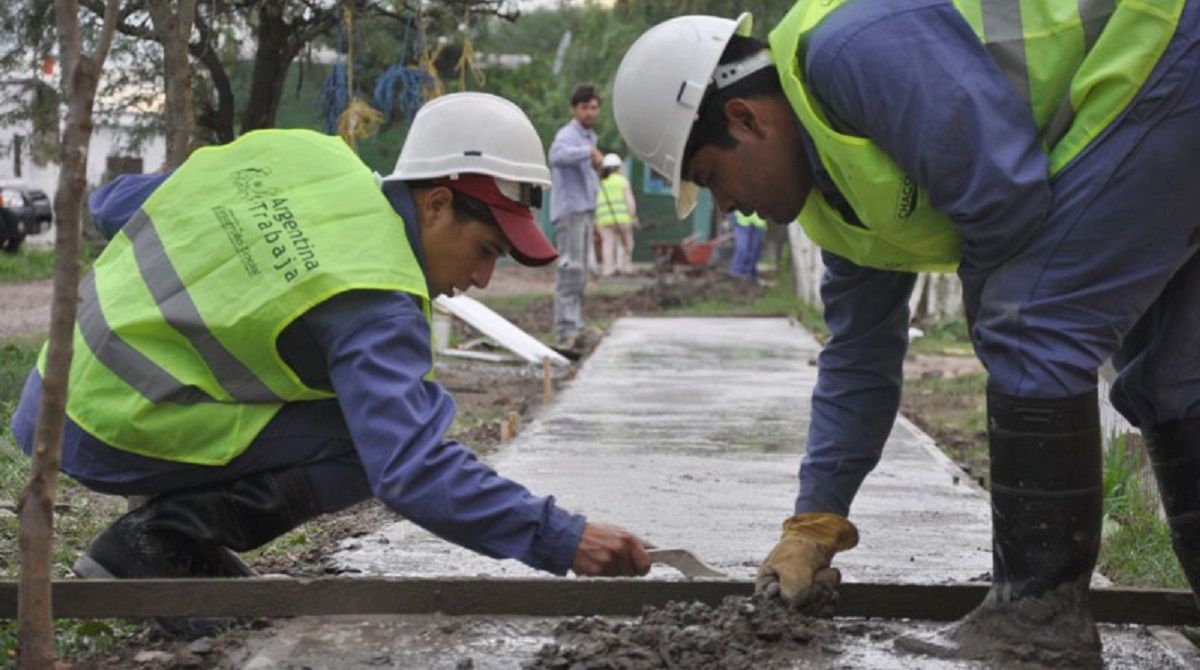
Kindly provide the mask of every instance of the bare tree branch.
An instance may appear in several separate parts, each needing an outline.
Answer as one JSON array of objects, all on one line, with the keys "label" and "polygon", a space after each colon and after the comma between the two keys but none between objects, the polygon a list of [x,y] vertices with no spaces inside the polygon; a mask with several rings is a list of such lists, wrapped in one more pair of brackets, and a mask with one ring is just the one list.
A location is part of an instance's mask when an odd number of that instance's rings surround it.
[{"label": "bare tree branch", "polygon": [[74,323],[78,292],[81,205],[86,181],[87,149],[92,129],[92,113],[101,65],[107,56],[118,17],[118,0],[107,0],[103,23],[94,52],[89,56],[81,54],[78,0],[57,0],[56,17],[62,67],[62,87],[68,111],[63,136],[63,159],[55,198],[56,226],[55,276],[50,329],[38,415],[36,420],[31,477],[19,500],[21,560],[19,595],[19,666],[27,668],[51,668],[55,657],[50,577],[55,488],[60,464]]}]

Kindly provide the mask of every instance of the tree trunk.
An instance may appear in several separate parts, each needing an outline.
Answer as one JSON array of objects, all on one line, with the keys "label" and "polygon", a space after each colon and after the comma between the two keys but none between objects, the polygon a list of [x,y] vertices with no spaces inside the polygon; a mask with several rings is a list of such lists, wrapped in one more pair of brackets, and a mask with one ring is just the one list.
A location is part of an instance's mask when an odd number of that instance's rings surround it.
[{"label": "tree trunk", "polygon": [[56,226],[56,258],[50,334],[41,398],[37,417],[30,479],[19,500],[21,567],[18,596],[18,667],[33,669],[51,668],[54,662],[54,642],[50,574],[53,537],[53,507],[64,425],[68,373],[71,359],[75,311],[78,297],[80,226],[83,193],[86,185],[87,152],[92,130],[92,112],[102,63],[106,58],[118,17],[118,0],[107,0],[103,26],[93,55],[81,55],[78,0],[56,0],[56,10],[63,92],[68,110],[62,145],[62,163],[55,200]]},{"label": "tree trunk", "polygon": [[198,43],[190,44],[191,54],[208,70],[217,96],[215,106],[206,105],[200,119],[200,125],[211,132],[218,144],[232,143],[236,136],[234,126],[235,106],[233,87],[224,66],[215,50],[214,37],[202,14],[197,14],[195,22],[200,34]]},{"label": "tree trunk", "polygon": [[253,73],[247,103],[243,113],[241,128],[242,134],[257,129],[274,127],[285,78],[289,65],[295,54],[289,43],[289,26],[284,20],[281,3],[264,2],[260,5],[258,13],[257,44]]},{"label": "tree trunk", "polygon": [[[189,42],[195,18],[197,0],[149,0],[148,7],[159,42],[162,46],[164,55],[165,107],[164,119],[166,130],[166,168],[178,167],[192,152],[195,129],[195,122],[191,80],[191,66],[189,56]],[[176,11],[172,10],[171,4],[176,5]]]}]

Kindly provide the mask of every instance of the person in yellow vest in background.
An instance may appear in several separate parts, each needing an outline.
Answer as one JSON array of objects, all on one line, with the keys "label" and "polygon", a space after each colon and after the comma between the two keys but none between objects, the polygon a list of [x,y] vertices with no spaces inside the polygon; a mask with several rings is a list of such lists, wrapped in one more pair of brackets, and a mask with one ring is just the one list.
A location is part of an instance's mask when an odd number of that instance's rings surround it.
[{"label": "person in yellow vest in background", "polygon": [[634,246],[634,229],[637,224],[636,205],[632,190],[628,181],[622,173],[622,160],[616,153],[609,153],[603,156],[600,177],[600,186],[597,194],[595,222],[602,240],[602,276],[611,276],[616,272],[624,274],[633,274],[632,258]]},{"label": "person in yellow vest in background", "polygon": [[761,254],[765,237],[766,221],[755,213],[745,214],[741,212],[734,212],[733,230],[734,250],[730,263],[729,274],[734,277],[748,279],[754,281],[758,279],[757,265]]},{"label": "person in yellow vest in background", "polygon": [[987,403],[991,475],[993,586],[983,603],[965,619],[933,635],[901,637],[898,647],[920,654],[984,660],[1001,668],[1020,661],[1056,667],[1101,667],[1101,642],[1087,604],[1088,585],[1098,554],[1103,504],[1097,370],[1110,359],[1117,372],[1110,396],[1114,406],[1145,435],[1178,560],[1200,597],[1200,185],[1200,0],[1089,2],[1067,0],[893,0],[888,2],[799,0],[770,32],[767,44],[751,37],[752,18],[677,17],[649,29],[627,51],[614,81],[614,118],[630,150],[670,181],[680,217],[691,211],[699,188],[709,188],[720,211],[754,212],[776,223],[798,222],[823,252],[822,302],[830,336],[821,353],[795,512],[760,568],[758,586],[812,612],[829,610],[839,577],[830,559],[858,543],[858,530],[848,517],[856,491],[877,461],[898,411],[910,300],[918,271],[956,271],[962,282],[966,317],[976,353],[988,370]]},{"label": "person in yellow vest in background", "polygon": [[[443,437],[456,415],[454,401],[432,378],[430,299],[489,284],[496,260],[510,253],[522,265],[545,265],[558,255],[531,215],[550,181],[541,141],[525,113],[506,99],[476,92],[442,96],[425,104],[414,118],[393,173],[380,179],[340,139],[304,130],[267,130],[250,133],[228,145],[199,149],[173,173],[120,178],[93,193],[89,204],[100,228],[113,239],[82,281],[61,470],[89,488],[106,494],[152,496],[147,504],[122,516],[95,539],[74,566],[86,578],[174,578],[247,575],[235,552],[252,550],[308,520],[375,497],[411,521],[450,541],[489,556],[512,558],[554,574],[635,575],[647,573],[650,563],[640,539],[618,527],[590,522],[494,472],[461,443]],[[29,453],[42,382],[41,361],[31,373],[13,420],[13,434]],[[167,628],[184,635],[206,635],[231,623],[222,619],[165,619]]]}]

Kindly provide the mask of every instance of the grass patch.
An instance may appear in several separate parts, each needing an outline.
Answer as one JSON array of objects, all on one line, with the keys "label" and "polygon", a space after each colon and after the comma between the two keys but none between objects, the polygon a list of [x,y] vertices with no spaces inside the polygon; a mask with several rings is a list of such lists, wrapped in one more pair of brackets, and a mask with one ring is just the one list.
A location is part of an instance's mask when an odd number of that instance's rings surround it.
[{"label": "grass patch", "polygon": [[[54,621],[56,656],[77,662],[102,653],[124,643],[138,634],[145,627],[123,620],[71,620],[61,619]],[[0,622],[0,668],[14,667],[16,662],[18,625],[15,620]]]},{"label": "grass patch", "polygon": [[752,301],[744,303],[723,299],[716,299],[699,301],[666,310],[669,314],[679,316],[785,316],[797,317],[799,312],[798,299],[788,285],[780,290],[782,282],[778,282],[762,296]]},{"label": "grass patch", "polygon": [[818,311],[802,301],[796,293],[789,250],[785,249],[772,282],[761,296],[748,301],[733,295],[694,301],[666,310],[667,314],[679,316],[784,316],[798,320],[820,340],[827,336],[828,332]]},{"label": "grass patch", "polygon": [[944,398],[963,398],[964,402],[956,404],[954,412],[937,416],[931,421],[931,425],[946,428],[954,426],[975,435],[986,434],[986,404],[985,397],[986,373],[978,372],[950,377],[930,377],[905,381],[907,386],[912,387],[922,395],[937,396]]},{"label": "grass patch", "polygon": [[[543,343],[553,344],[555,340],[553,317],[553,308],[554,294],[538,293],[503,294],[489,295],[485,292],[481,295],[476,297],[481,303],[509,320]],[[545,312],[546,319],[520,319],[517,315],[528,314],[534,315]],[[452,336],[451,340],[453,344],[461,344],[457,336]]]},{"label": "grass patch", "polygon": [[[0,497],[14,503],[28,482],[30,462],[17,446],[11,433],[10,421],[26,379],[45,340],[41,336],[0,341],[0,492]],[[119,515],[124,508],[118,501],[94,495],[67,477],[59,476],[56,501],[60,507],[55,514],[55,538],[52,557],[52,578],[61,579],[70,576],[70,565],[94,535]],[[56,648],[58,656],[81,659],[117,646],[144,627],[138,624],[117,620],[55,620]],[[18,578],[20,568],[19,519],[15,514],[0,512],[0,579],[13,580]],[[14,620],[0,621],[0,668],[16,662],[18,622]]]},{"label": "grass patch", "polygon": [[973,356],[974,354],[965,319],[960,317],[941,321],[922,327],[924,335],[912,341],[909,348],[909,352],[925,354]]},{"label": "grass patch", "polygon": [[[10,422],[26,378],[41,348],[42,337],[0,342],[0,491],[6,492],[1,497],[14,503],[28,482],[31,461],[18,447],[11,433]],[[52,574],[56,579],[70,576],[70,565],[90,540],[122,511],[123,507],[116,499],[93,494],[66,476],[59,476],[56,490],[55,537],[52,560]],[[15,579],[19,570],[19,518],[14,514],[0,514],[0,578]]]},{"label": "grass patch", "polygon": [[49,278],[53,276],[54,256],[53,251],[43,250],[32,250],[23,248],[16,254],[0,253],[0,282],[21,282]]},{"label": "grass patch", "polygon": [[817,307],[805,302],[800,302],[798,311],[795,316],[804,328],[809,331],[818,342],[823,344],[827,342],[831,333],[823,317],[822,313]]},{"label": "grass patch", "polygon": [[510,314],[522,312],[536,303],[546,300],[547,295],[543,293],[529,293],[488,295],[486,293],[476,298],[481,302],[496,312],[503,314]]},{"label": "grass patch", "polygon": [[[24,246],[17,254],[0,253],[0,283],[10,283],[49,279],[54,275],[55,250],[33,249]],[[81,243],[80,251],[82,259],[80,276],[87,272],[103,247],[85,241]]]},{"label": "grass patch", "polygon": [[1105,450],[1103,481],[1106,522],[1098,564],[1098,568],[1117,585],[1139,587],[1190,588],[1171,546],[1169,526],[1159,516],[1159,505],[1156,487],[1134,456],[1140,452],[1128,435],[1116,435],[1109,438]]},{"label": "grass patch", "polygon": [[902,397],[902,411],[924,431],[933,437],[940,448],[975,480],[985,487],[989,484],[990,468],[986,430],[986,373],[979,372],[950,377],[925,377],[905,380]]}]

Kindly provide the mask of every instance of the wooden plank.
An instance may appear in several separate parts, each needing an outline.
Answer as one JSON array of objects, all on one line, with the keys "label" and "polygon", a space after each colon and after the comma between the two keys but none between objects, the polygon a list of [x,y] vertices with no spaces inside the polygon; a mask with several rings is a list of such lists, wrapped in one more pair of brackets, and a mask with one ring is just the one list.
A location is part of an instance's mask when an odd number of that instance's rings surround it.
[{"label": "wooden plank", "polygon": [[[670,601],[698,601],[716,605],[729,595],[746,596],[752,592],[752,582],[732,580],[674,581],[619,579],[483,579],[461,578],[429,579],[332,577],[309,579],[275,578],[176,580],[70,580],[54,582],[54,616],[64,618],[99,618],[186,615],[288,616],[350,614],[417,614],[437,612],[453,615],[528,615],[532,616],[637,615],[644,606],[660,606]],[[945,621],[961,618],[982,600],[988,588],[984,585],[842,584],[838,617],[906,618]],[[1093,611],[1098,621],[1166,625],[1200,625],[1200,614],[1189,591],[1105,588],[1092,590]],[[17,616],[17,583],[0,581],[0,619]]]}]

